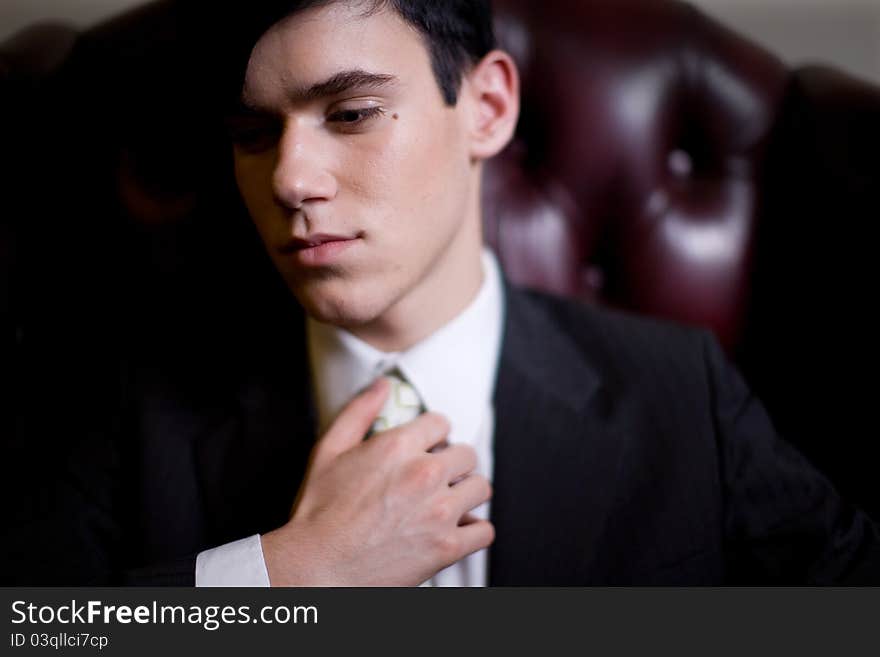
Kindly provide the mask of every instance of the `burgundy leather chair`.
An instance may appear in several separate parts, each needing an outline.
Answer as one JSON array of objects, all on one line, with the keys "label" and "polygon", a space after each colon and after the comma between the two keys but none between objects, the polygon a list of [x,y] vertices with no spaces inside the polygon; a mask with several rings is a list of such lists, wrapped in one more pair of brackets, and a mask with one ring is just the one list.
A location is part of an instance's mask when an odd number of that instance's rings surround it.
[{"label": "burgundy leather chair", "polygon": [[522,71],[525,111],[516,144],[494,170],[488,190],[488,233],[512,278],[558,292],[712,328],[727,348],[736,347],[744,327],[761,194],[759,179],[770,135],[782,101],[788,72],[779,60],[686,5],[675,2],[624,1],[584,3],[574,0],[545,3],[505,2],[499,18],[499,38],[516,57]]},{"label": "burgundy leather chair", "polygon": [[865,301],[873,293],[873,252],[866,228],[880,217],[880,89],[828,67],[786,68],[778,58],[683,3],[648,0],[610,0],[602,2],[505,0],[499,3],[499,38],[516,57],[523,76],[524,109],[515,144],[490,169],[486,191],[486,231],[511,279],[551,291],[712,329],[761,397],[781,432],[819,464],[845,493],[880,517],[880,446],[872,415],[880,326]]},{"label": "burgundy leather chair", "polygon": [[[498,37],[519,63],[523,79],[523,113],[514,144],[488,168],[484,192],[486,235],[513,281],[585,300],[711,328],[738,363],[784,433],[828,472],[842,490],[875,514],[880,514],[880,487],[874,483],[878,452],[876,433],[865,428],[873,400],[843,366],[852,362],[876,364],[875,325],[866,310],[871,291],[862,227],[877,217],[880,90],[831,69],[789,69],[776,57],[684,3],[671,0],[497,0]],[[10,231],[24,246],[15,253],[18,290],[11,335],[36,335],[35,344],[52,344],[48,319],[82,289],[104,288],[103,301],[91,300],[93,316],[107,317],[107,300],[149,308],[150,321],[183,327],[180,283],[207,266],[197,246],[208,225],[212,240],[248,241],[237,224],[222,221],[236,201],[217,192],[229,186],[228,162],[200,84],[199,58],[187,49],[187,25],[173,2],[157,2],[75,36],[49,39],[60,50],[30,74],[20,75],[23,44],[0,47],[0,84],[28,79],[14,132],[27,135],[16,152],[17,194],[22,210]],[[46,153],[63,161],[67,178],[45,185]],[[63,221],[64,208],[89,208],[92,221],[72,226]],[[228,284],[247,291],[244,263],[236,261]],[[75,259],[59,245],[79,244]],[[81,294],[69,312],[83,315]],[[59,284],[60,263],[70,264]],[[47,230],[56,244],[45,245]]]}]

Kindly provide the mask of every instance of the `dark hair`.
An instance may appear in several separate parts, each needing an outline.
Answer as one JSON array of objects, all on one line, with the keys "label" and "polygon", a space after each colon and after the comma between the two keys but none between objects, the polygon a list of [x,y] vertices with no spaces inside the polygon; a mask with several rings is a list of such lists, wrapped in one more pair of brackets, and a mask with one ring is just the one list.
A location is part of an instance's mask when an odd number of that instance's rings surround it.
[{"label": "dark hair", "polygon": [[463,74],[496,46],[492,20],[491,0],[239,0],[213,8],[210,34],[219,40],[212,49],[214,55],[220,53],[220,60],[214,60],[214,66],[223,65],[228,73],[231,66],[235,79],[226,78],[227,85],[233,81],[235,89],[226,88],[227,94],[240,92],[251,49],[269,27],[286,17],[309,8],[318,7],[338,2],[349,2],[365,5],[365,16],[389,7],[421,34],[425,41],[431,58],[433,71],[445,102],[451,106],[456,104]]},{"label": "dark hair", "polygon": [[445,101],[449,105],[455,105],[463,76],[467,68],[478,62],[496,46],[492,21],[491,0],[386,0],[378,4],[390,4],[404,20],[416,27],[426,40],[431,57],[433,70]]}]

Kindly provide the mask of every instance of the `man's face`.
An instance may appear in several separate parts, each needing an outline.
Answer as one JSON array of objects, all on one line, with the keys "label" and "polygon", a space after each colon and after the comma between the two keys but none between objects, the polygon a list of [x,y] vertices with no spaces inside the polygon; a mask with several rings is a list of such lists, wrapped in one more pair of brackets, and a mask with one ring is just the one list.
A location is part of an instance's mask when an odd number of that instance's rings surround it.
[{"label": "man's face", "polygon": [[321,321],[351,328],[374,321],[441,272],[456,270],[458,260],[479,250],[478,170],[470,154],[464,110],[445,105],[431,67],[429,52],[421,36],[390,9],[366,15],[359,3],[334,3],[293,15],[275,25],[257,42],[249,62],[243,94],[244,105],[255,111],[233,121],[236,177],[242,196],[273,261],[289,287],[310,314]]}]

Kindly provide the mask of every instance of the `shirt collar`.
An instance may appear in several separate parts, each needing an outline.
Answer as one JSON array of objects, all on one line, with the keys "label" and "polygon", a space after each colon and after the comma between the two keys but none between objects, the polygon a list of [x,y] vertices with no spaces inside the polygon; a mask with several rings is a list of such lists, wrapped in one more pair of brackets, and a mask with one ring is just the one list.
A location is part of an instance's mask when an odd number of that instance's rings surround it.
[{"label": "shirt collar", "polygon": [[358,392],[378,376],[397,366],[418,392],[428,410],[443,414],[451,423],[450,442],[469,442],[473,440],[490,406],[501,343],[503,306],[502,284],[499,267],[493,253],[483,250],[483,283],[477,295],[468,307],[451,321],[405,352],[387,353],[378,350],[344,330],[307,318],[308,351],[313,379],[312,383],[319,422],[319,435],[323,434],[344,405]]}]

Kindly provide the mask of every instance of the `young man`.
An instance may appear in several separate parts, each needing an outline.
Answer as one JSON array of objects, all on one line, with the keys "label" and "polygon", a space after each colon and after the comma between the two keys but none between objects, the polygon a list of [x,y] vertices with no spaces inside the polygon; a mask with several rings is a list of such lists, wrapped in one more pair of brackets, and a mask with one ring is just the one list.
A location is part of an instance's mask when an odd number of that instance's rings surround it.
[{"label": "young man", "polygon": [[518,76],[510,56],[494,49],[487,1],[281,2],[254,34],[237,91],[242,107],[231,119],[237,185],[265,247],[290,294],[291,324],[259,326],[266,340],[215,378],[181,361],[141,365],[129,384],[132,434],[123,453],[105,458],[107,479],[127,478],[129,495],[121,497],[99,477],[79,477],[92,492],[75,499],[79,567],[84,580],[211,585],[473,585],[715,584],[729,582],[851,582],[877,577],[878,529],[862,514],[845,505],[822,476],[775,435],[767,417],[706,333],[634,319],[507,286],[481,239],[480,183],[483,163],[507,145],[518,117]]},{"label": "young man", "polygon": [[[236,133],[236,177],[247,208],[278,271],[309,317],[307,334],[320,438],[289,522],[273,532],[199,555],[196,582],[225,583],[413,585],[426,580],[441,584],[721,581],[741,568],[748,577],[833,581],[849,572],[858,553],[877,542],[876,530],[861,516],[846,516],[827,484],[775,438],[766,418],[709,340],[676,330],[603,315],[509,290],[506,300],[492,255],[482,253],[480,187],[482,164],[509,143],[518,117],[518,71],[508,55],[493,49],[488,2],[310,2],[275,23],[259,38],[249,58],[241,96],[246,111]],[[339,412],[346,400],[378,373],[392,369],[408,381],[429,413],[362,443],[388,387],[374,385]],[[490,512],[486,508],[491,478],[505,488]],[[830,549],[837,540],[847,547],[842,558]],[[233,566],[248,562],[250,576]],[[432,451],[447,438],[452,447]],[[261,576],[261,551],[269,575]]]},{"label": "young man", "polygon": [[[349,397],[384,369],[398,368],[430,411],[411,423],[360,445],[387,392],[380,384],[343,412],[320,443],[294,516],[287,526],[263,536],[262,543],[271,582],[298,584],[416,584],[492,542],[495,533],[484,512],[471,520],[467,513],[488,499],[490,399],[500,340],[502,290],[492,257],[481,255],[480,171],[483,161],[505,147],[517,121],[517,72],[508,54],[492,50],[491,23],[484,3],[399,3],[403,14],[391,3],[315,3],[274,24],[258,41],[249,60],[242,97],[247,113],[234,124],[236,174],[241,194],[278,271],[309,317],[308,336],[321,434]],[[477,584],[485,580],[485,565],[476,558],[443,574],[448,583]],[[412,20],[445,27],[451,34],[425,35]],[[455,445],[430,455],[429,450],[448,438]],[[197,572],[197,584],[208,560],[203,554]],[[221,559],[217,573],[233,573]],[[452,33],[466,35],[453,43]],[[229,552],[230,564],[241,560]]]}]

